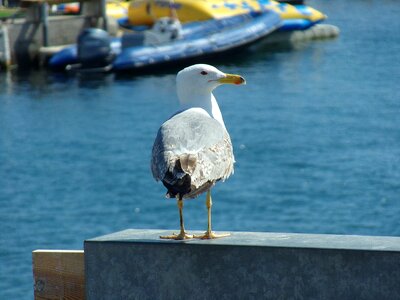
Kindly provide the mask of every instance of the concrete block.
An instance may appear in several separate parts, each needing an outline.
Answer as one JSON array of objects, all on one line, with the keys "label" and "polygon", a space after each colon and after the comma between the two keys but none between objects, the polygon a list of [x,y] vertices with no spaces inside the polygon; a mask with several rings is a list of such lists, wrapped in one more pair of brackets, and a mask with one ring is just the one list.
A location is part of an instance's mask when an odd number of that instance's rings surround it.
[{"label": "concrete block", "polygon": [[172,233],[164,230],[138,230],[130,229],[85,241],[85,268],[87,299],[260,299],[400,299],[400,237],[349,236],[305,234],[239,232],[233,232],[230,237],[213,240],[196,240],[178,241],[160,240],[158,236]]}]

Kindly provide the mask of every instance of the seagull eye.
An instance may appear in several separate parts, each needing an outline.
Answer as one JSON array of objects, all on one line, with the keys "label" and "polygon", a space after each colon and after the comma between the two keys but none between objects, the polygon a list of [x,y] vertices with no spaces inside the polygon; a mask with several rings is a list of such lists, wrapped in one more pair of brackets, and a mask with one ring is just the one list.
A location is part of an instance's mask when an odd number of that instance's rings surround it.
[{"label": "seagull eye", "polygon": [[203,71],[199,74],[204,75],[206,75],[209,74],[205,71]]}]

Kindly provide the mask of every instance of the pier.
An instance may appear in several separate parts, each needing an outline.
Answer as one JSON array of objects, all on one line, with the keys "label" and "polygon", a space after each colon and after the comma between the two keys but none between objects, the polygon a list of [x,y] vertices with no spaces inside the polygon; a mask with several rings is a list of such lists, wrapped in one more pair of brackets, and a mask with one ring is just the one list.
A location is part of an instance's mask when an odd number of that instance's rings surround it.
[{"label": "pier", "polygon": [[[20,4],[26,16],[22,18],[10,18],[0,24],[0,52],[4,54],[0,58],[3,65],[7,66],[17,64],[23,68],[27,66],[42,64],[44,59],[52,53],[60,49],[65,45],[76,43],[77,36],[84,28],[93,27],[114,30],[107,19],[105,8],[106,0],[22,0]],[[50,16],[49,12],[51,5],[70,3],[79,1],[80,5],[80,14],[74,15],[60,15]]]},{"label": "pier", "polygon": [[390,237],[279,233],[232,232],[230,237],[213,240],[198,240],[174,241],[162,240],[158,237],[172,232],[164,230],[142,230],[130,229],[84,241],[84,251],[48,251],[39,250],[33,252],[33,266],[35,293],[35,299],[63,298],[68,299],[141,299],[321,299],[400,299],[400,237]]}]

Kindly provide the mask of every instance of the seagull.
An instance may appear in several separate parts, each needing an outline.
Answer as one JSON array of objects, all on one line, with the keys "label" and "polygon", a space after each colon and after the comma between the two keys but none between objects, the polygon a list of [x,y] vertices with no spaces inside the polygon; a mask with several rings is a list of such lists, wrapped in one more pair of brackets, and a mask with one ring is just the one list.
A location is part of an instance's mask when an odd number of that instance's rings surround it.
[{"label": "seagull", "polygon": [[[152,150],[151,168],[153,176],[157,181],[162,181],[167,190],[166,198],[176,198],[180,217],[180,233],[159,237],[163,239],[184,240],[194,238],[211,239],[227,236],[230,234],[217,234],[211,230],[211,210],[212,204],[211,189],[217,181],[227,179],[233,172],[234,158],[231,140],[227,130],[218,104],[212,92],[217,87],[223,84],[234,84],[238,85],[246,83],[245,79],[238,75],[224,73],[211,65],[201,64],[196,64],[181,70],[177,75],[176,81],[177,87],[177,94],[181,105],[181,109],[160,126]],[[194,198],[206,191],[206,204],[208,215],[208,224],[207,231],[202,235],[197,236],[188,234],[185,230],[183,216],[183,200]]]}]

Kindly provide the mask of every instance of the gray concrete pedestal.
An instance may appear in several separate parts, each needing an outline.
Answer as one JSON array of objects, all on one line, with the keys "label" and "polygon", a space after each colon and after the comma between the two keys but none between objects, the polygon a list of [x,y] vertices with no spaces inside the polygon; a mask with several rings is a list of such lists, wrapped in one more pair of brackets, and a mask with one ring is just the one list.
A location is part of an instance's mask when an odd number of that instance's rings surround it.
[{"label": "gray concrete pedestal", "polygon": [[135,230],[131,229],[85,241],[85,258],[87,299],[254,299],[400,299],[400,238],[394,237],[345,236],[333,235],[233,232],[230,237],[208,241],[197,240],[179,241],[160,240],[158,236],[172,233],[164,230]]}]

